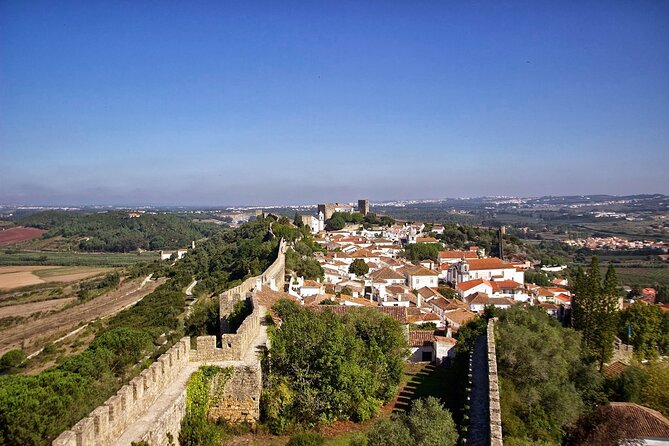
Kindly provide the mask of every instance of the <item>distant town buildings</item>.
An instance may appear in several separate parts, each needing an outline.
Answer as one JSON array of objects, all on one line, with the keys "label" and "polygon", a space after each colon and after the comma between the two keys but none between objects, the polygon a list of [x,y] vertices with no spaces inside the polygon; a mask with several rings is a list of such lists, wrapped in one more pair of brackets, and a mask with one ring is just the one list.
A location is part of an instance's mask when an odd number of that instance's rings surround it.
[{"label": "distant town buildings", "polygon": [[610,249],[619,250],[636,249],[655,248],[667,251],[668,247],[666,243],[662,242],[646,240],[628,240],[617,237],[589,237],[585,239],[570,239],[563,242],[569,245],[579,247],[583,247],[591,249]]}]

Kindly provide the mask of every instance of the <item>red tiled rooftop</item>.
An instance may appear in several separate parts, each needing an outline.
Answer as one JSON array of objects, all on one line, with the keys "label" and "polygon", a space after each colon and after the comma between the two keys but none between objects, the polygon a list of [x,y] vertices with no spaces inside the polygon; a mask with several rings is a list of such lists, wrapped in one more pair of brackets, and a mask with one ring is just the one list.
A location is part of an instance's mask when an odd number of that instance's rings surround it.
[{"label": "red tiled rooftop", "polygon": [[515,269],[514,265],[504,262],[498,258],[488,258],[484,259],[476,259],[468,260],[469,270],[477,270],[500,269]]}]

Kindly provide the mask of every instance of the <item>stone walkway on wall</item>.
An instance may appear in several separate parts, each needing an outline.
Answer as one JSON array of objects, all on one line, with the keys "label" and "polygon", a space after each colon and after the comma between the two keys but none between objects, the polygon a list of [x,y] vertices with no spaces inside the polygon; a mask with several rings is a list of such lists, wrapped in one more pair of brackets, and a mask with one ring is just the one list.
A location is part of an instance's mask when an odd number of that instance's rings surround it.
[{"label": "stone walkway on wall", "polygon": [[487,360],[487,352],[486,335],[481,335],[476,341],[472,359],[472,389],[470,393],[470,424],[468,432],[467,446],[488,446],[490,434],[489,413],[488,367]]},{"label": "stone walkway on wall", "polygon": [[236,367],[246,365],[254,365],[258,363],[258,358],[257,354],[261,346],[267,345],[267,327],[261,323],[259,332],[251,346],[241,361],[197,362],[190,362],[147,410],[131,425],[124,431],[114,444],[114,446],[129,446],[131,442],[136,441],[157,424],[160,418],[174,403],[178,399],[183,395],[190,377],[201,365],[213,365],[221,367],[227,367],[231,366]]}]

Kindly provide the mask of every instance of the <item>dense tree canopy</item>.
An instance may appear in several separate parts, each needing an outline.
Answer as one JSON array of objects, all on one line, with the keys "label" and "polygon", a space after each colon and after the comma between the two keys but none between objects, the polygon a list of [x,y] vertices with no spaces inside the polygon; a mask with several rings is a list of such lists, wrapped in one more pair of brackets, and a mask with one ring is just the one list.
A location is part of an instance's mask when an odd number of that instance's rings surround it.
[{"label": "dense tree canopy", "polygon": [[634,353],[637,358],[641,360],[646,359],[653,359],[665,354],[669,353],[669,313],[663,312],[659,306],[651,305],[642,302],[638,302],[631,305],[624,310],[620,312],[618,328],[618,336],[627,343],[634,347]]},{"label": "dense tree canopy", "polygon": [[578,418],[586,407],[605,399],[600,389],[601,381],[595,371],[582,361],[580,353],[580,335],[576,331],[563,327],[539,308],[526,309],[516,306],[501,312],[496,328],[497,356],[501,387],[502,420],[505,437],[511,437],[527,441],[544,441],[550,444],[559,444],[564,427]]},{"label": "dense tree canopy", "polygon": [[290,301],[280,301],[273,309],[283,320],[280,327],[270,332],[271,346],[268,358],[268,384],[263,393],[263,417],[274,432],[283,432],[300,424],[309,426],[338,419],[367,420],[377,412],[381,403],[391,399],[399,383],[402,369],[402,361],[406,354],[406,342],[400,324],[391,318],[371,309],[353,309],[341,317],[327,310],[317,314]]},{"label": "dense tree canopy", "polygon": [[59,211],[46,211],[24,217],[17,222],[23,225],[37,227],[48,231],[43,237],[61,236],[78,240],[80,250],[87,251],[130,252],[139,248],[152,250],[185,248],[190,245],[191,241],[211,236],[222,231],[219,226],[208,223],[197,223],[185,218],[170,214],[145,214],[138,217],[130,218],[127,212],[84,213]]},{"label": "dense tree canopy", "polygon": [[413,262],[416,263],[423,260],[430,260],[437,261],[439,251],[443,249],[442,245],[435,243],[414,243],[407,245],[405,251],[406,257]]},{"label": "dense tree canopy", "polygon": [[369,271],[369,267],[366,262],[362,259],[355,259],[349,267],[349,273],[355,274],[357,276],[362,276],[366,275]]}]

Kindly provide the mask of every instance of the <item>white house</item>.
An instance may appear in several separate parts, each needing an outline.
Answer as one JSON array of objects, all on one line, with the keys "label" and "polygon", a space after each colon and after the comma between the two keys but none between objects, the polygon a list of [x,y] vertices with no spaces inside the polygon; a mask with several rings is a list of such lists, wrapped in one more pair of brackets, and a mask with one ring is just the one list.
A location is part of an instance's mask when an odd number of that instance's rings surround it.
[{"label": "white house", "polygon": [[523,270],[503,261],[498,258],[486,258],[484,259],[478,259],[464,260],[450,266],[448,272],[448,276],[447,280],[455,284],[475,279],[500,280],[512,280],[519,283],[524,283],[524,272]]},{"label": "white house", "polygon": [[480,278],[479,279],[475,279],[457,283],[455,288],[458,293],[463,299],[470,295],[481,292],[490,295],[493,293],[493,287],[492,282],[486,279]]},{"label": "white house", "polygon": [[160,251],[160,259],[163,260],[169,260],[173,257],[171,256],[176,256],[176,260],[181,259],[187,254],[187,250],[185,249],[178,249],[180,250],[172,251]]},{"label": "white house", "polygon": [[438,273],[422,266],[408,266],[399,270],[404,274],[411,289],[419,289],[426,286],[428,287],[435,288],[438,286]]},{"label": "white house", "polygon": [[319,211],[318,216],[308,215],[304,215],[300,216],[302,222],[305,226],[309,228],[311,233],[314,234],[324,230],[325,225],[325,221],[323,213]]},{"label": "white house", "polygon": [[491,297],[484,293],[477,293],[470,296],[466,299],[471,311],[479,313],[483,311],[486,306],[492,306],[501,309],[507,309],[511,307],[515,302],[511,299],[500,297]]}]

